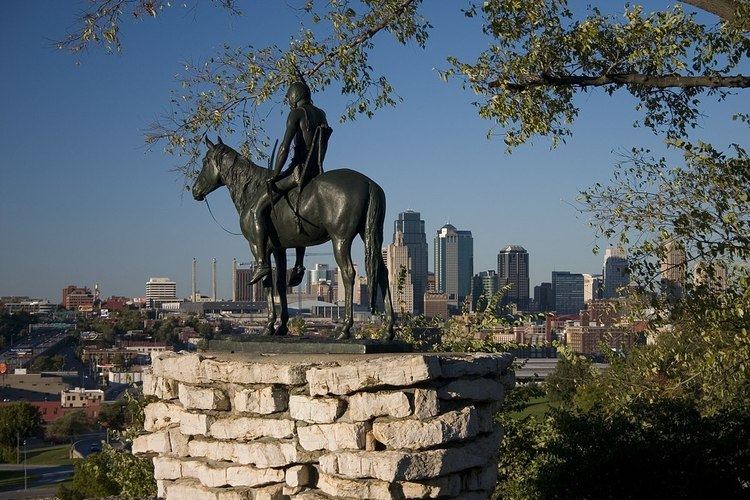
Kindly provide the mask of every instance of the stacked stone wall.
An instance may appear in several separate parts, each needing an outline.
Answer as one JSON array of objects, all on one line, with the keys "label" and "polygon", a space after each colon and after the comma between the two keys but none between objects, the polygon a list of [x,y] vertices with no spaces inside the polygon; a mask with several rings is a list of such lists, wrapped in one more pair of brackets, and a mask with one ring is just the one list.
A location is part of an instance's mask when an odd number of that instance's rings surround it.
[{"label": "stacked stone wall", "polygon": [[145,407],[145,431],[133,444],[133,453],[153,457],[159,497],[170,499],[315,499],[348,498],[386,499],[399,498],[487,498],[495,487],[497,470],[495,457],[501,431],[492,418],[506,391],[515,383],[509,354],[465,354],[276,355],[214,353],[209,355],[164,352],[153,356],[152,372],[144,376],[144,393],[159,399]]}]

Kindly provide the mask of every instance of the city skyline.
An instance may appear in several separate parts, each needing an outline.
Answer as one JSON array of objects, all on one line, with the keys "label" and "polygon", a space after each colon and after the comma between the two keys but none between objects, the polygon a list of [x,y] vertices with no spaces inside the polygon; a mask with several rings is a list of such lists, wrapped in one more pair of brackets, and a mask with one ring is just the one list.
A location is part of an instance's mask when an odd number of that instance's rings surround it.
[{"label": "city skyline", "polygon": [[[218,259],[218,296],[231,297],[231,259],[246,263],[251,257],[244,238],[227,234],[213,221],[206,208],[181,191],[182,180],[170,169],[181,160],[164,154],[158,145],[149,151],[143,144],[143,130],[166,109],[182,61],[208,59],[226,42],[240,44],[288,43],[283,34],[295,31],[297,19],[284,4],[260,4],[251,16],[229,20],[219,9],[196,5],[195,15],[173,14],[168,23],[136,23],[124,34],[125,48],[119,56],[93,50],[79,58],[53,50],[48,40],[62,35],[77,13],[76,3],[48,2],[41,11],[36,3],[14,2],[0,20],[1,62],[10,70],[0,82],[0,89],[7,97],[1,137],[3,181],[0,185],[0,295],[23,295],[55,299],[62,287],[73,283],[90,287],[98,281],[103,294],[143,295],[143,282],[150,276],[168,276],[177,282],[179,296],[189,296],[192,257],[199,260],[200,292],[210,294],[210,260]],[[445,54],[468,55],[485,41],[456,5],[436,4],[434,23],[456,25],[452,30],[435,30],[427,50],[382,43],[373,55],[373,64],[388,74],[404,102],[373,117],[339,124],[336,119],[347,103],[334,87],[313,97],[327,111],[334,129],[326,161],[327,169],[350,167],[365,173],[384,188],[388,201],[387,222],[408,209],[419,211],[428,235],[447,223],[471,229],[475,242],[474,270],[495,269],[497,251],[505,244],[520,244],[532,255],[530,283],[548,281],[552,270],[599,273],[602,256],[590,252],[595,245],[604,248],[611,242],[597,240],[584,217],[571,206],[580,190],[610,178],[619,152],[636,144],[663,153],[662,139],[642,128],[631,127],[636,115],[627,97],[591,95],[572,129],[574,140],[551,151],[544,138],[506,154],[502,139],[486,140],[487,131],[493,124],[479,118],[470,103],[474,98],[456,83],[443,83],[434,70],[446,67]],[[741,131],[726,120],[742,100],[731,96],[721,103],[706,103],[702,139],[720,144],[742,140]],[[237,213],[225,189],[209,196],[214,216],[231,231],[237,232]],[[266,129],[274,139],[283,131],[284,108],[279,99],[269,113]],[[362,242],[355,242],[354,258],[363,264]],[[222,136],[227,144],[238,144],[240,132]],[[275,23],[253,23],[254,16],[273,16]],[[328,244],[309,251],[331,251]],[[321,258],[307,258],[308,269]],[[619,113],[623,119],[612,122],[611,113]],[[430,248],[428,269],[435,269]],[[384,243],[389,241],[390,227],[386,225]]]}]

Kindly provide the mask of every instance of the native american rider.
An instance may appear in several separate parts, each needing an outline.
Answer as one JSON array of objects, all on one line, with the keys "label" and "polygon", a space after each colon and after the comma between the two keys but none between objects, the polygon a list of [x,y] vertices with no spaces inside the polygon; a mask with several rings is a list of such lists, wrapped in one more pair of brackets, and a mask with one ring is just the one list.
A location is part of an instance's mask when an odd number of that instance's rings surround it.
[{"label": "native american rider", "polygon": [[[286,95],[286,99],[291,109],[287,119],[286,129],[273,169],[273,178],[268,181],[268,189],[257,199],[253,208],[254,217],[251,249],[258,265],[250,282],[254,283],[269,275],[271,271],[267,258],[268,226],[270,222],[270,211],[273,203],[286,193],[295,188],[302,189],[312,178],[321,173],[323,159],[326,152],[328,139],[332,131],[327,122],[325,112],[312,104],[310,89],[304,81],[298,81],[291,84]],[[305,248],[297,248],[298,258],[289,281],[290,287],[301,283],[305,268],[301,264]],[[287,160],[293,140],[293,155],[288,169],[281,171]]]}]

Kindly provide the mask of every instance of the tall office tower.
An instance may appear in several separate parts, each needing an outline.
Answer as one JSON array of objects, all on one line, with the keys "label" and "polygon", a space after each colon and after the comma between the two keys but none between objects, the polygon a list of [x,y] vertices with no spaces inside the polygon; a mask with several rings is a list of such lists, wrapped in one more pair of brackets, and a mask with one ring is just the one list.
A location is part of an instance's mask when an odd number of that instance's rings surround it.
[{"label": "tall office tower", "polygon": [[163,300],[175,300],[177,296],[176,289],[176,283],[167,277],[151,277],[145,286],[146,296],[147,299]]},{"label": "tall office tower", "polygon": [[664,254],[660,263],[662,293],[663,292],[671,299],[681,298],[687,277],[687,258],[684,246],[678,240],[670,239],[664,244]]},{"label": "tall office tower", "polygon": [[216,258],[212,258],[212,299],[214,302],[217,301],[217,273]]},{"label": "tall office tower", "polygon": [[416,312],[415,295],[414,286],[411,273],[412,265],[409,248],[404,244],[404,236],[401,231],[397,231],[394,238],[394,243],[388,246],[384,252],[384,259],[388,272],[389,287],[392,295],[394,308],[397,312],[412,313]]},{"label": "tall office tower", "polygon": [[627,274],[627,269],[628,261],[626,257],[625,250],[621,247],[611,247],[606,249],[603,266],[603,289],[602,298],[609,299],[620,297],[624,295],[629,282]]},{"label": "tall office tower", "polygon": [[255,296],[254,291],[254,287],[250,283],[253,273],[252,267],[250,268],[235,268],[233,281],[234,285],[233,295],[236,301],[248,301],[259,300],[259,297]]},{"label": "tall office tower", "polygon": [[724,292],[727,288],[727,267],[725,263],[721,261],[713,261],[711,262],[702,260],[697,263],[694,269],[694,284],[697,286],[705,286],[710,292],[717,293]]},{"label": "tall office tower", "polygon": [[601,299],[603,296],[603,281],[604,283],[603,275],[595,274],[589,274],[583,273],[584,281],[584,302],[588,303],[593,300]]},{"label": "tall office tower", "polygon": [[503,299],[503,303],[508,304],[515,303],[520,310],[528,310],[529,306],[529,254],[523,247],[516,245],[508,245],[500,250],[497,257],[497,271],[499,286],[503,287],[510,284],[510,288]]},{"label": "tall office tower", "polygon": [[470,230],[458,230],[449,223],[438,230],[434,242],[434,258],[437,291],[445,292],[448,296],[448,305],[458,309],[465,297],[469,296],[471,292],[471,281],[473,274],[473,239]]},{"label": "tall office tower", "polygon": [[428,259],[428,247],[426,239],[425,224],[419,212],[408,210],[399,214],[397,219],[394,223],[393,243],[396,244],[396,233],[401,232],[404,244],[409,250],[409,256],[411,260],[410,274],[413,287],[413,294],[412,301],[414,305],[414,312],[418,314],[423,313],[423,297],[427,289]]},{"label": "tall office tower", "polygon": [[583,286],[584,282],[583,275],[579,273],[572,273],[565,271],[552,271],[552,294],[554,298],[554,303],[555,311],[559,314],[578,314],[584,307],[584,301]]},{"label": "tall office tower", "polygon": [[232,288],[232,301],[237,301],[237,284],[236,280],[237,276],[236,272],[237,270],[237,262],[236,258],[232,258],[232,274],[231,278]]},{"label": "tall office tower", "polygon": [[319,282],[329,280],[328,274],[329,268],[328,264],[316,263],[313,268],[307,271],[307,286],[306,293],[316,293]]},{"label": "tall office tower", "polygon": [[198,302],[197,279],[197,261],[194,257],[192,262],[191,291],[191,295],[190,300],[194,302]]},{"label": "tall office tower", "polygon": [[472,311],[483,311],[491,299],[499,290],[499,285],[498,276],[495,270],[487,270],[474,275],[472,279]]},{"label": "tall office tower", "polygon": [[549,312],[554,310],[554,297],[552,293],[552,283],[548,282],[542,282],[541,284],[534,287],[534,300],[537,312]]}]

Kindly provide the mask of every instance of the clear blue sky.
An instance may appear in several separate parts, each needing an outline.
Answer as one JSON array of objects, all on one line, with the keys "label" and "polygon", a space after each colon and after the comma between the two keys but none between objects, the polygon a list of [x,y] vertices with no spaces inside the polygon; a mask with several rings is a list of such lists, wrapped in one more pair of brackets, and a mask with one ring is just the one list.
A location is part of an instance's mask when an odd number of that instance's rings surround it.
[{"label": "clear blue sky", "polygon": [[[211,257],[218,258],[220,295],[230,297],[230,259],[249,260],[249,250],[242,237],[225,234],[210,218],[204,206],[181,194],[181,181],[170,169],[177,159],[144,147],[142,130],[165,110],[175,77],[186,60],[200,61],[218,51],[223,43],[263,46],[274,40],[282,44],[299,24],[286,2],[241,2],[245,15],[235,19],[206,3],[196,8],[174,7],[160,17],[124,26],[124,52],[114,56],[94,48],[79,58],[54,50],[51,41],[63,37],[84,2],[18,1],[5,3],[0,21],[0,94],[2,101],[0,120],[0,295],[16,294],[58,299],[63,285],[100,283],[103,295],[142,296],[148,276],[169,276],[177,281],[179,295],[189,295],[191,258],[199,259],[201,292],[209,293]],[[583,97],[583,111],[567,144],[550,151],[548,142],[540,139],[507,155],[501,139],[487,140],[484,135],[491,124],[479,118],[470,103],[474,97],[456,82],[443,83],[433,68],[444,68],[446,55],[471,56],[484,47],[476,21],[465,20],[459,10],[465,2],[427,2],[433,30],[428,50],[397,46],[381,34],[373,60],[376,70],[388,74],[405,103],[366,119],[335,125],[326,168],[351,167],[362,171],[382,185],[389,201],[385,232],[388,243],[396,213],[409,208],[423,213],[432,262],[432,240],[437,229],[447,221],[474,234],[475,272],[496,267],[497,249],[507,244],[520,244],[530,252],[531,286],[550,279],[551,270],[600,272],[602,256],[590,252],[596,241],[584,218],[565,202],[574,201],[579,190],[610,178],[617,149],[638,145],[662,148],[660,139],[647,130],[634,129],[633,101],[625,94],[610,99],[594,92]],[[708,103],[705,109],[709,117],[694,136],[722,146],[745,138],[727,117],[748,103],[737,96],[722,104]],[[210,195],[216,216],[227,226],[236,230],[237,216],[225,190]],[[316,96],[316,101],[331,117],[340,115],[346,102],[335,91]],[[282,133],[284,109],[278,106],[269,125],[272,138]],[[308,266],[328,258],[309,258]],[[354,257],[362,262],[361,243]],[[667,2],[649,2],[656,9]]]}]

